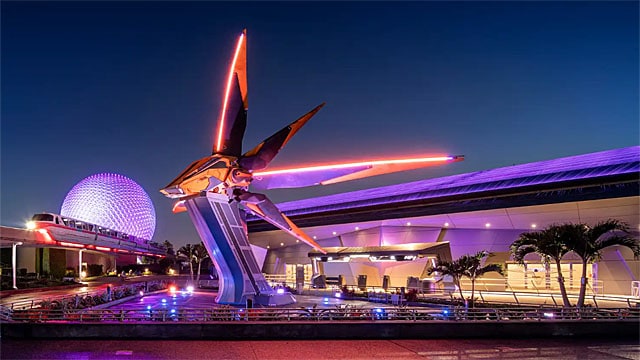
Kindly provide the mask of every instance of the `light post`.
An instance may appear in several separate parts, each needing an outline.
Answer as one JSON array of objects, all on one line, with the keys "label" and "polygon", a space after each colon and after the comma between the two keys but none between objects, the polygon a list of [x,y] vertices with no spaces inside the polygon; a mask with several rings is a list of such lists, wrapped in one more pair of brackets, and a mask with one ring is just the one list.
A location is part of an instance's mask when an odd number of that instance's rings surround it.
[{"label": "light post", "polygon": [[80,250],[79,251],[79,265],[78,270],[79,280],[81,280],[83,279],[82,268],[82,255],[85,250],[86,249],[82,249]]},{"label": "light post", "polygon": [[17,286],[17,256],[17,246],[23,245],[23,243],[21,242],[17,242],[12,244],[12,281],[13,289],[18,289]]}]

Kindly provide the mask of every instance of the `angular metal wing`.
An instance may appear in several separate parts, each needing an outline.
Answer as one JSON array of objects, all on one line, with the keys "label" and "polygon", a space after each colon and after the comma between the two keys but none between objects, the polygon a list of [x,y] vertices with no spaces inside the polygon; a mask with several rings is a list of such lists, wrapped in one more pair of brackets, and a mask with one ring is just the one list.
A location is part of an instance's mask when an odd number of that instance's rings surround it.
[{"label": "angular metal wing", "polygon": [[316,114],[326,103],[322,103],[295,121],[274,134],[243,155],[239,162],[240,166],[245,169],[253,171],[257,170],[261,170],[267,167],[272,160],[300,128],[306,124],[308,120]]},{"label": "angular metal wing", "polygon": [[237,197],[241,204],[251,211],[257,216],[261,218],[298,239],[306,243],[322,253],[327,253],[324,249],[294,224],[290,219],[280,212],[280,211],[273,202],[264,195],[260,194],[243,191]]},{"label": "angular metal wing", "polygon": [[223,101],[222,108],[218,121],[212,153],[239,157],[241,154],[242,141],[246,127],[248,103],[246,65],[246,28],[239,38],[230,68]]},{"label": "angular metal wing", "polygon": [[315,185],[325,185],[379,175],[437,165],[464,160],[464,156],[437,156],[435,157],[428,157],[369,161],[344,164],[334,164],[254,172],[251,186],[257,189],[291,188]]}]

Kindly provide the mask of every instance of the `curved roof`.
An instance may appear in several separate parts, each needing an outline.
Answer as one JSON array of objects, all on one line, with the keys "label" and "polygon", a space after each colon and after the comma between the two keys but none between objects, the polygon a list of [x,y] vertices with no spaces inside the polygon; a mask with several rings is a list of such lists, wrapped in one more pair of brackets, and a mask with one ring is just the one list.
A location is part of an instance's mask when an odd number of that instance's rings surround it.
[{"label": "curved roof", "polygon": [[[622,177],[637,183],[640,170],[640,146],[624,148],[517,165],[444,177],[325,196],[282,203],[277,205],[285,214],[291,217],[367,207],[367,208],[397,203],[420,202],[438,198],[460,195],[465,197],[476,194],[488,194],[496,191],[516,193],[523,188],[541,187],[546,188],[557,188],[570,183],[594,184],[604,179],[618,179]],[[247,221],[256,222],[254,217],[249,216]]]}]

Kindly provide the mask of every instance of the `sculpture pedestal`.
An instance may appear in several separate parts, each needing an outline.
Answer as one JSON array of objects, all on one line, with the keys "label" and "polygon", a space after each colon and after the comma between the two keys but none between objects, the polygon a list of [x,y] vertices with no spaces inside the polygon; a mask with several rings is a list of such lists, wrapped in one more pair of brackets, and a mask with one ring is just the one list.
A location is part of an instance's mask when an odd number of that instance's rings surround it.
[{"label": "sculpture pedestal", "polygon": [[219,291],[215,301],[220,304],[245,305],[248,298],[256,304],[273,306],[295,303],[295,298],[290,293],[284,294],[278,294],[266,281],[251,249],[246,230],[237,202],[229,202],[229,198],[225,195],[208,192],[206,194],[185,201],[186,208],[195,227],[219,273]]}]

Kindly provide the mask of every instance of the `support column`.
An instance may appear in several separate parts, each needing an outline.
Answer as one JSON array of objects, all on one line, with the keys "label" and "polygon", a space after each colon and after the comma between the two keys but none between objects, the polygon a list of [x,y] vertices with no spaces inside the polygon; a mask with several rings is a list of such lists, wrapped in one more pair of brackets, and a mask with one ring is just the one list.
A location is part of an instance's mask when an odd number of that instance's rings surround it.
[{"label": "support column", "polygon": [[82,275],[82,253],[83,253],[85,249],[81,249],[80,251],[79,249],[79,255],[78,276],[79,280],[82,280],[83,276]]},{"label": "support column", "polygon": [[12,243],[12,281],[13,289],[18,289],[17,286],[17,256],[17,246],[24,244],[22,242]]},{"label": "support column", "polygon": [[266,281],[251,249],[245,227],[240,214],[237,201],[229,202],[229,198],[225,195],[208,192],[204,195],[188,199],[185,203],[188,213],[212,259],[219,274],[219,291],[216,299],[216,303],[239,305],[249,304],[248,300],[263,305],[283,305],[295,303],[295,298],[289,293],[277,293]]}]

